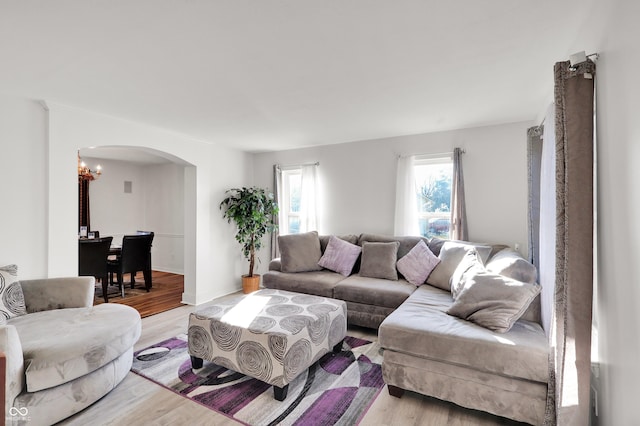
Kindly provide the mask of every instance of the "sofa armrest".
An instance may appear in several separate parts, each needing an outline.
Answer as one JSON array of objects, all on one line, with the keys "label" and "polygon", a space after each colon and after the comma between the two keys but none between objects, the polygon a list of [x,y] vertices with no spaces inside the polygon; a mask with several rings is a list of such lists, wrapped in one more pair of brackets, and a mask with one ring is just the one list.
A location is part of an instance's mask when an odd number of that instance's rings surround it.
[{"label": "sofa armrest", "polygon": [[11,325],[5,324],[0,326],[0,352],[4,353],[6,360],[6,375],[4,387],[5,387],[5,413],[9,413],[9,410],[13,405],[14,400],[23,390],[25,386],[24,361],[22,347],[16,328]]},{"label": "sofa armrest", "polygon": [[275,258],[271,260],[269,264],[269,270],[272,271],[281,271],[281,259],[279,258]]},{"label": "sofa armrest", "polygon": [[95,288],[95,277],[84,276],[82,277],[48,278],[44,279],[24,280],[20,281],[22,288],[27,312],[30,313],[55,309],[70,308],[89,307],[93,305]]}]

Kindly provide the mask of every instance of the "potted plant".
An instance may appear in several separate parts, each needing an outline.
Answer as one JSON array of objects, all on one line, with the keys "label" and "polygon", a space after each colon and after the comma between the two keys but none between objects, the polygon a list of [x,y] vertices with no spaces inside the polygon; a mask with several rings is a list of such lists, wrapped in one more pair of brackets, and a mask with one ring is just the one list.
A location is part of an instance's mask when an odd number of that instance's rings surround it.
[{"label": "potted plant", "polygon": [[245,294],[259,289],[260,275],[254,274],[255,258],[256,251],[262,247],[262,238],[266,233],[275,231],[278,227],[274,223],[274,217],[279,212],[273,194],[264,189],[256,187],[244,188],[236,188],[226,191],[227,196],[220,204],[220,208],[223,212],[223,217],[227,219],[229,223],[233,220],[237,228],[236,239],[242,246],[243,253],[249,262],[249,274],[242,276],[243,288]]}]

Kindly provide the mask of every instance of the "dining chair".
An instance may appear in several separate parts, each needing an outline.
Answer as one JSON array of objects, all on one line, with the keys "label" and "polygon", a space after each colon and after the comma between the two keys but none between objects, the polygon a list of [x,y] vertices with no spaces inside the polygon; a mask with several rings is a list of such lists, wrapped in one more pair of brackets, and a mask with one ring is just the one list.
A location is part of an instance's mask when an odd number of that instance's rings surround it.
[{"label": "dining chair", "polygon": [[79,240],[79,276],[92,276],[101,281],[104,301],[108,303],[107,287],[108,289],[108,272],[107,259],[113,236],[93,239],[83,239]]},{"label": "dining chair", "polygon": [[114,284],[113,277],[115,273],[117,277],[117,282],[121,289],[123,298],[125,294],[124,289],[123,274],[131,273],[131,288],[134,288],[135,282],[134,276],[138,271],[142,271],[144,276],[146,290],[148,291],[152,288],[151,267],[151,257],[150,253],[154,234],[142,234],[140,235],[125,235],[122,240],[122,247],[120,255],[114,260],[108,260],[108,267],[110,284]]},{"label": "dining chair", "polygon": [[[150,235],[153,242],[154,235],[154,231],[137,230],[135,235]],[[131,274],[131,288],[134,288],[135,282],[135,274]],[[151,249],[149,252],[149,262],[150,266],[152,264],[151,259]]]}]

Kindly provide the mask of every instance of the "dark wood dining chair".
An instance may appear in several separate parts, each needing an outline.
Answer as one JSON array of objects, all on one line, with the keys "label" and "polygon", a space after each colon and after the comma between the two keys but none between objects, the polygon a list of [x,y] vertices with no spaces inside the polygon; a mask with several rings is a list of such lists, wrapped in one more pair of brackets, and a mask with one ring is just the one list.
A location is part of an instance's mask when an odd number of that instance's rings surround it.
[{"label": "dark wood dining chair", "polygon": [[107,288],[108,286],[108,270],[107,259],[112,241],[112,237],[104,237],[106,238],[86,239],[79,240],[79,276],[93,276],[97,279],[101,280],[104,301],[108,302]]},{"label": "dark wood dining chair", "polygon": [[153,234],[146,234],[142,235],[125,235],[122,240],[122,247],[120,255],[114,260],[108,260],[108,267],[110,284],[114,284],[113,277],[115,273],[117,277],[117,282],[121,289],[122,297],[125,295],[123,279],[123,275],[128,273],[132,275],[131,284],[131,288],[134,288],[135,282],[134,276],[138,271],[142,271],[144,276],[146,290],[148,291],[152,288],[151,265],[151,257],[150,253],[153,239]]}]

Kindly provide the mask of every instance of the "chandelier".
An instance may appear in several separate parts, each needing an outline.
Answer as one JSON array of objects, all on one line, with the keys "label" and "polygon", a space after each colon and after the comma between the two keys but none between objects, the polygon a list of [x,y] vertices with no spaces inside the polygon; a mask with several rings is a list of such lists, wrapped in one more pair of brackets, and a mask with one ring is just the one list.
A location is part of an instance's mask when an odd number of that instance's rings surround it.
[{"label": "chandelier", "polygon": [[102,169],[100,165],[96,165],[96,170],[91,170],[81,158],[78,150],[78,176],[79,180],[89,180],[89,181],[99,178],[102,172]]}]

